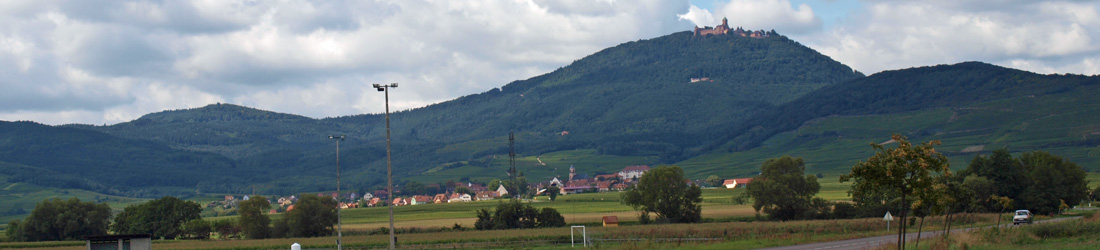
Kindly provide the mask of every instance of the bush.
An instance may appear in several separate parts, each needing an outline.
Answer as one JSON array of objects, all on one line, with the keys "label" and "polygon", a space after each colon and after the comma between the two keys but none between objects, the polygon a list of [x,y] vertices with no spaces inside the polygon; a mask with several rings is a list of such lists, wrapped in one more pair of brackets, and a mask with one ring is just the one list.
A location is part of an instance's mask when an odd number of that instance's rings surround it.
[{"label": "bush", "polygon": [[477,220],[474,227],[479,230],[503,229],[548,227],[560,227],[565,225],[564,217],[556,210],[552,208],[537,209],[528,204],[523,204],[516,200],[512,200],[508,202],[502,202],[497,205],[494,212],[486,209],[481,209],[477,211]]},{"label": "bush", "polygon": [[207,222],[200,218],[188,221],[182,225],[183,234],[184,238],[191,239],[208,239],[212,230],[210,223]]},{"label": "bush", "polygon": [[1028,227],[1029,232],[1040,238],[1056,238],[1069,237],[1092,234],[1100,234],[1100,223],[1094,222],[1074,221],[1072,222],[1050,223],[1045,223],[1034,225]]},{"label": "bush", "polygon": [[848,219],[855,218],[857,214],[857,208],[853,204],[845,202],[837,202],[833,208],[833,218],[840,219]]}]

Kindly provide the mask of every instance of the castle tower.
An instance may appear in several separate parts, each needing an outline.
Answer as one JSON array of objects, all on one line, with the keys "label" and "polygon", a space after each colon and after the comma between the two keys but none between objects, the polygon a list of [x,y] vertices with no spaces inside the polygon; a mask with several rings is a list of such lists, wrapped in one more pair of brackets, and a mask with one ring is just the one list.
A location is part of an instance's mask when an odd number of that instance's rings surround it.
[{"label": "castle tower", "polygon": [[722,20],[722,26],[724,26],[728,27],[728,21],[726,17],[725,16]]}]

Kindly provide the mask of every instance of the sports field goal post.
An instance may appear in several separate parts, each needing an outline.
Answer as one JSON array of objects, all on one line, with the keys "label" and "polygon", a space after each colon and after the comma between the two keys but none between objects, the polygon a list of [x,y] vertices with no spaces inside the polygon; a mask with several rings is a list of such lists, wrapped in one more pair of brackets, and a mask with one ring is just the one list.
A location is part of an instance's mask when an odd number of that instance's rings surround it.
[{"label": "sports field goal post", "polygon": [[588,243],[586,231],[586,227],[582,225],[573,225],[575,226],[571,226],[571,247],[575,247],[575,236],[574,236],[576,229],[580,229],[581,230],[582,240],[582,246],[587,248],[588,244]]}]

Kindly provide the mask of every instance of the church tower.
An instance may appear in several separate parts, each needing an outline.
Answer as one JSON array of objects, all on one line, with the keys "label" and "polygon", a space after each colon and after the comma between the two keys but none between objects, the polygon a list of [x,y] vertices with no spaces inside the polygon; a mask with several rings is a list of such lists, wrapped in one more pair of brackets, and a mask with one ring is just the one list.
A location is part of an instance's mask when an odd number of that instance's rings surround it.
[{"label": "church tower", "polygon": [[575,169],[573,165],[571,165],[569,171],[570,171],[569,176],[569,182],[572,182],[574,178],[576,175]]}]

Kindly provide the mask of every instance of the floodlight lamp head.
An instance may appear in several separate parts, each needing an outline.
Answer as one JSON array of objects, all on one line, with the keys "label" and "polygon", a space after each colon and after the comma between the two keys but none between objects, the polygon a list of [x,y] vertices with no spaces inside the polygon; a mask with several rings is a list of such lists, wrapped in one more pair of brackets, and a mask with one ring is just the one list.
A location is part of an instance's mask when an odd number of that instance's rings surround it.
[{"label": "floodlight lamp head", "polygon": [[379,87],[376,89],[380,92],[386,91],[385,90],[385,88]]},{"label": "floodlight lamp head", "polygon": [[391,83],[390,86],[391,87],[395,88],[398,87],[398,83]]},{"label": "floodlight lamp head", "polygon": [[376,84],[371,85],[375,88],[379,88],[383,87],[381,85],[376,83]]}]

